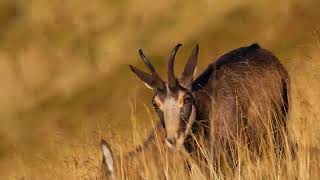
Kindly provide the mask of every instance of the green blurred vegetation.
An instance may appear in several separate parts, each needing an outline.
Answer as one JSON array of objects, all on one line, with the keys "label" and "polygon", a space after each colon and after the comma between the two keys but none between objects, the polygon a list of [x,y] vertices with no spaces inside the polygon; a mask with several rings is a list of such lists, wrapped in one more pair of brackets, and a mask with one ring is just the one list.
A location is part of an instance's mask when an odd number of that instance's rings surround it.
[{"label": "green blurred vegetation", "polygon": [[167,57],[172,47],[179,42],[185,44],[178,56],[176,68],[180,71],[194,43],[200,43],[200,51],[198,72],[202,71],[208,64],[227,51],[242,46],[257,42],[277,55],[288,69],[293,80],[296,94],[295,98],[302,99],[300,104],[296,105],[297,116],[306,118],[300,105],[312,114],[320,113],[313,110],[320,106],[312,103],[320,99],[314,91],[319,85],[310,87],[310,83],[318,84],[319,76],[320,20],[320,1],[314,0],[255,1],[251,0],[233,1],[229,0],[221,1],[202,0],[197,2],[189,0],[161,1],[131,0],[94,0],[90,1],[80,0],[1,0],[0,5],[0,119],[1,123],[0,132],[0,174],[17,166],[17,162],[22,162],[23,166],[37,166],[33,164],[42,156],[53,161],[66,151],[73,148],[69,145],[87,138],[98,145],[100,136],[113,137],[110,141],[114,143],[127,141],[132,146],[132,138],[128,138],[132,132],[132,120],[138,124],[136,128],[144,134],[151,128],[147,109],[152,93],[141,84],[129,71],[127,64],[136,64],[139,68],[144,68],[137,54],[138,48],[143,48],[161,74],[165,75]]}]

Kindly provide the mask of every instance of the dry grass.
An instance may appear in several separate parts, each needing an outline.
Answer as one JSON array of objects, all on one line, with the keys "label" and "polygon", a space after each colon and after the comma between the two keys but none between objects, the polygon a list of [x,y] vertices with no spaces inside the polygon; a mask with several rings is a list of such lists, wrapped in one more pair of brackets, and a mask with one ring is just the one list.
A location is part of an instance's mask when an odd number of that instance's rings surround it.
[{"label": "dry grass", "polygon": [[[203,69],[210,62],[230,49],[257,42],[277,55],[288,70],[291,77],[292,105],[290,115],[290,131],[299,146],[297,158],[291,161],[286,159],[282,164],[271,157],[254,163],[249,162],[233,175],[228,175],[226,179],[314,179],[320,176],[320,118],[320,109],[318,103],[320,99],[320,45],[318,1],[312,0],[303,1],[288,0],[279,2],[274,0],[268,1],[200,1],[196,3],[190,0],[148,2],[141,0],[126,1],[98,0],[88,2],[83,0],[35,0],[31,3],[23,0],[2,0],[0,4],[0,91],[0,179],[97,179],[102,177],[99,143],[101,137],[108,140],[117,154],[125,154],[141,142],[151,129],[155,116],[148,108],[151,95],[129,71],[126,65],[138,63],[137,48],[144,48],[162,75],[165,70],[165,60],[169,51],[178,40],[185,45],[178,56],[176,68],[180,70],[194,42],[200,43],[200,57],[198,71]],[[211,177],[220,178],[221,174],[212,170],[205,174],[201,168],[190,173],[181,167],[181,161],[188,157],[175,157],[176,161],[167,161],[170,155],[156,149],[151,157],[146,152],[141,161],[141,174],[147,179],[165,178],[170,179],[198,179]],[[123,174],[122,179],[135,177],[128,174]]]}]

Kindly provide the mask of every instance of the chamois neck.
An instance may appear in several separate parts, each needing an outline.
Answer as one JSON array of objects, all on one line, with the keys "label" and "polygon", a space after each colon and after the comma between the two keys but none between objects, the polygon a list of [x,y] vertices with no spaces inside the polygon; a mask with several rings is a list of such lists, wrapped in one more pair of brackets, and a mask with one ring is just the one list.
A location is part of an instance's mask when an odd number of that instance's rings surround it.
[{"label": "chamois neck", "polygon": [[195,100],[196,112],[196,122],[199,121],[197,122],[207,121],[209,117],[209,115],[211,104],[211,99],[208,94],[207,94],[205,90],[199,90],[194,92]]},{"label": "chamois neck", "polygon": [[[196,119],[192,126],[192,134],[199,138],[200,137],[204,135],[205,137],[209,137],[210,133],[209,115],[211,104],[211,100],[208,94],[203,90],[197,90],[199,91],[194,91],[193,93],[195,97],[196,117]],[[186,149],[189,153],[193,152],[197,147],[195,144],[194,139],[192,136],[188,136],[184,144]]]}]

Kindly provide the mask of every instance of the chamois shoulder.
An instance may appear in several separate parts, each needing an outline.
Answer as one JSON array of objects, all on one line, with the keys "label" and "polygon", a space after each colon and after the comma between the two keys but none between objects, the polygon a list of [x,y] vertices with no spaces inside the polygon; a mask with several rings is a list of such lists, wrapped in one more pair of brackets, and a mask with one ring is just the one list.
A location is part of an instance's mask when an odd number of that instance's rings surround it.
[{"label": "chamois shoulder", "polygon": [[241,47],[237,49],[232,50],[218,58],[214,63],[213,63],[209,65],[213,66],[218,69],[222,66],[227,66],[231,64],[235,64],[243,61],[254,60],[260,59],[261,55],[267,53],[256,43],[246,47]]},{"label": "chamois shoulder", "polygon": [[259,44],[255,43],[254,43],[249,46],[245,47],[241,47],[230,51],[220,57],[215,61],[208,66],[206,70],[201,73],[196,79],[193,84],[192,89],[194,91],[202,89],[208,82],[212,74],[216,72],[218,70],[222,68],[225,68],[232,69],[240,64],[246,63],[250,62],[253,66],[257,65],[259,66],[263,66],[277,63],[279,62],[275,56],[270,52],[262,48]]}]

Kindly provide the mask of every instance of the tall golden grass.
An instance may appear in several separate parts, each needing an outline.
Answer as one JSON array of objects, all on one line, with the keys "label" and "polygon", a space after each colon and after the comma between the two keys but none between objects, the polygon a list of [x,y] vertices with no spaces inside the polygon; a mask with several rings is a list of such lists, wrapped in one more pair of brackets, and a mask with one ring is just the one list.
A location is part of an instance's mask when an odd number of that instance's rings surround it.
[{"label": "tall golden grass", "polygon": [[[0,91],[0,179],[94,179],[103,177],[99,144],[102,137],[108,140],[116,154],[124,155],[145,139],[156,119],[148,103],[152,94],[142,86],[128,70],[127,64],[138,64],[137,48],[143,48],[162,75],[165,70],[167,56],[172,46],[179,42],[185,44],[178,56],[176,68],[180,71],[192,45],[196,42],[200,44],[199,71],[219,56],[231,49],[257,42],[277,55],[288,70],[291,78],[292,101],[289,121],[290,133],[300,147],[296,159],[279,162],[271,157],[254,163],[247,161],[246,166],[237,171],[234,175],[228,175],[226,179],[314,179],[320,176],[320,137],[319,133],[320,127],[319,115],[320,87],[320,45],[318,1],[312,0],[302,1],[288,0],[279,2],[274,0],[268,1],[200,1],[196,3],[190,0],[164,1],[151,2],[143,0],[123,1],[112,1],[96,0],[88,2],[83,0],[35,0],[31,3],[23,0],[2,0],[0,4]],[[147,151],[142,157],[141,176],[150,179],[164,178],[177,179],[223,178],[220,173],[213,170],[206,173],[196,167],[191,173],[180,166],[187,156],[169,158],[170,155],[157,148],[150,157]],[[139,177],[134,170],[129,170],[128,174],[122,174],[121,179]]]},{"label": "tall golden grass", "polygon": [[[315,52],[310,58],[307,65],[310,69],[302,68],[300,63],[305,61],[295,60],[299,64],[292,65],[293,69],[289,68],[289,73],[293,71],[299,74],[291,77],[291,90],[292,94],[289,124],[290,128],[290,133],[299,146],[295,159],[286,150],[285,158],[280,160],[275,157],[272,151],[268,151],[269,155],[267,157],[254,162],[243,153],[240,157],[243,163],[238,167],[234,173],[222,173],[212,166],[212,162],[205,162],[201,165],[184,153],[177,153],[173,154],[167,151],[161,146],[161,142],[157,142],[155,146],[149,149],[144,149],[139,155],[129,159],[125,159],[126,153],[145,140],[147,132],[141,134],[141,125],[138,124],[135,104],[131,102],[131,124],[132,134],[129,133],[127,137],[117,132],[109,133],[113,130],[109,127],[100,127],[106,122],[102,122],[96,127],[96,131],[93,136],[84,122],[82,129],[85,138],[80,139],[71,145],[65,144],[62,139],[55,138],[56,142],[47,142],[45,145],[55,149],[53,153],[58,153],[59,157],[53,161],[50,156],[46,157],[39,156],[35,162],[26,162],[17,153],[11,161],[15,162],[15,171],[10,177],[14,178],[37,179],[95,179],[106,178],[104,169],[101,164],[102,156],[98,143],[100,138],[105,138],[111,141],[113,151],[118,158],[116,158],[118,164],[122,164],[122,168],[118,168],[118,178],[123,179],[219,179],[316,179],[319,175],[319,136],[317,133],[319,127],[317,114],[319,113],[318,109],[310,107],[317,102],[319,97],[316,90],[318,83],[303,85],[306,77],[315,81],[314,77],[318,76],[318,72],[312,68],[318,63],[317,58],[320,58],[318,51],[318,47],[314,47]],[[150,115],[148,119],[151,123],[151,130],[154,119],[146,104],[144,112]],[[68,151],[60,152],[59,150],[61,142]],[[191,162],[191,172],[185,165],[186,161]],[[130,139],[131,143],[126,142],[125,139]],[[205,149],[202,153],[206,154]],[[300,68],[298,72],[296,68]]]}]

